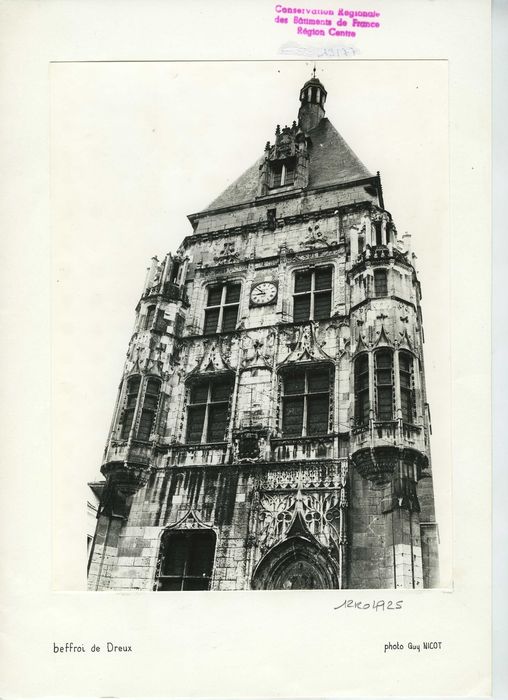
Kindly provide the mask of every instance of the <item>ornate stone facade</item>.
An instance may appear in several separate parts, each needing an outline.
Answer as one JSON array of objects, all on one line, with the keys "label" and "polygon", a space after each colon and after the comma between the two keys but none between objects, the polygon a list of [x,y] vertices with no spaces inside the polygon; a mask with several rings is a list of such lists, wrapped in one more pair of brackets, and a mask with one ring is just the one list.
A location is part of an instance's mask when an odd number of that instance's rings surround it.
[{"label": "ornate stone facade", "polygon": [[429,417],[425,388],[420,290],[407,237],[403,243],[384,204],[379,174],[371,175],[323,114],[327,91],[314,77],[301,90],[298,120],[289,127],[277,127],[274,144],[267,143],[262,157],[205,210],[189,217],[193,230],[175,254],[152,262],[139,303],[101,472],[106,478],[89,567],[90,589],[201,590],[320,588],[425,588],[437,585],[437,527],[435,522],[429,444]]}]

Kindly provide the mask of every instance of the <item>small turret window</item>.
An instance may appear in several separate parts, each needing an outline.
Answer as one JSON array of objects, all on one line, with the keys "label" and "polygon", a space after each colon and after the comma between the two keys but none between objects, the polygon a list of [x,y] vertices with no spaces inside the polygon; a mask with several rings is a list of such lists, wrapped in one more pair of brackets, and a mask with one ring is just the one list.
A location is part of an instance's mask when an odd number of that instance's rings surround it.
[{"label": "small turret window", "polygon": [[375,245],[379,246],[383,245],[382,228],[382,221],[378,220],[373,222],[375,233]]},{"label": "small turret window", "polygon": [[402,351],[399,355],[399,366],[400,388],[401,410],[403,423],[413,423],[413,405],[414,401],[413,382],[413,357],[408,353]]},{"label": "small turret window", "polygon": [[145,441],[149,440],[152,430],[157,410],[160,388],[161,383],[159,379],[151,377],[147,381],[146,387],[137,436],[138,439]]},{"label": "small turret window", "polygon": [[177,261],[174,261],[172,266],[170,278],[170,282],[175,284],[178,283],[178,279],[180,274],[181,267],[181,263]]},{"label": "small turret window", "polygon": [[132,376],[127,382],[126,402],[122,420],[121,440],[127,440],[133,423],[139,389],[141,381],[140,376]]},{"label": "small turret window", "polygon": [[[139,420],[139,424],[133,436],[136,439],[145,441],[149,440],[155,419],[158,403],[161,383],[160,379],[153,377],[149,377],[146,382],[146,386]],[[138,375],[130,377],[127,383],[126,400],[125,407],[122,419],[121,439],[126,440],[128,439],[135,420],[137,403],[141,385],[141,377]]]},{"label": "small turret window", "polygon": [[377,420],[382,421],[389,421],[393,420],[393,352],[390,350],[380,350],[375,353],[375,371]]},{"label": "small turret window", "polygon": [[374,269],[374,295],[377,297],[385,297],[388,295],[387,278],[387,269]]},{"label": "small turret window", "polygon": [[367,354],[361,354],[355,361],[354,389],[355,391],[355,423],[360,426],[369,424],[369,411],[370,407],[369,396],[369,364]]},{"label": "small turret window", "polygon": [[149,330],[152,326],[154,320],[156,309],[156,305],[152,305],[147,308],[147,314],[145,319],[144,328],[145,330]]}]

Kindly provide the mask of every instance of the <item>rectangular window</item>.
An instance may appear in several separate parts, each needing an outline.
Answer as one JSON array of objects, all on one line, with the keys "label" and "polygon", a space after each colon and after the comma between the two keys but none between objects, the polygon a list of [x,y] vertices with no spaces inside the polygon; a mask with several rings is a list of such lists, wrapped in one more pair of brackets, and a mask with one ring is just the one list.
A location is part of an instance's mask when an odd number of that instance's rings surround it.
[{"label": "rectangular window", "polygon": [[329,367],[321,368],[291,370],[284,375],[283,380],[282,431],[284,437],[297,437],[309,435],[322,435],[328,433],[330,400],[330,372]]},{"label": "rectangular window", "polygon": [[155,315],[156,307],[155,305],[152,305],[147,308],[147,314],[145,319],[144,328],[146,330],[150,330],[153,323]]},{"label": "rectangular window", "polygon": [[160,566],[157,584],[157,591],[209,590],[213,568],[216,538],[215,533],[211,530],[169,530],[162,536]]},{"label": "rectangular window", "polygon": [[281,186],[282,182],[282,177],[283,167],[282,163],[272,165],[272,187],[276,188]]},{"label": "rectangular window", "polygon": [[134,417],[137,400],[141,379],[139,376],[134,376],[129,379],[127,383],[127,391],[125,408],[122,421],[121,440],[127,440],[131,429]]},{"label": "rectangular window", "polygon": [[143,402],[137,435],[137,439],[144,441],[149,441],[152,430],[158,405],[160,389],[160,380],[153,378],[149,378],[147,381],[144,399]]},{"label": "rectangular window", "polygon": [[332,278],[333,268],[330,266],[310,270],[296,271],[294,281],[293,308],[293,320],[296,322],[311,320],[319,320],[329,318],[331,313],[332,287]]},{"label": "rectangular window", "polygon": [[382,350],[375,353],[376,381],[377,413],[377,420],[382,421],[389,421],[393,420],[393,353],[389,350],[386,351]]},{"label": "rectangular window", "polygon": [[357,425],[367,425],[369,421],[369,411],[370,407],[369,396],[369,367],[368,356],[362,353],[355,361],[355,374],[354,378],[355,392],[355,421]]},{"label": "rectangular window", "polygon": [[294,184],[295,176],[294,164],[289,162],[285,165],[284,181],[284,185],[292,185]]},{"label": "rectangular window", "polygon": [[374,293],[376,297],[384,297],[388,295],[387,280],[387,271],[384,269],[374,269]]},{"label": "rectangular window", "polygon": [[205,310],[204,335],[224,332],[235,331],[237,322],[241,288],[240,283],[228,283],[209,287],[208,289],[207,304]]},{"label": "rectangular window", "polygon": [[170,278],[170,282],[174,284],[178,282],[179,273],[180,273],[181,266],[180,262],[174,260],[172,264],[172,266]]},{"label": "rectangular window", "polygon": [[290,158],[284,161],[279,161],[271,163],[271,187],[274,188],[293,185],[295,180],[296,163],[295,158]]},{"label": "rectangular window", "polygon": [[413,423],[413,415],[413,358],[407,353],[399,353],[399,368],[400,388],[401,410],[403,423]]},{"label": "rectangular window", "polygon": [[233,385],[230,380],[213,380],[193,385],[190,392],[190,399],[187,411],[187,431],[186,442],[191,443],[223,442],[226,438],[227,425],[229,410],[229,406]]}]

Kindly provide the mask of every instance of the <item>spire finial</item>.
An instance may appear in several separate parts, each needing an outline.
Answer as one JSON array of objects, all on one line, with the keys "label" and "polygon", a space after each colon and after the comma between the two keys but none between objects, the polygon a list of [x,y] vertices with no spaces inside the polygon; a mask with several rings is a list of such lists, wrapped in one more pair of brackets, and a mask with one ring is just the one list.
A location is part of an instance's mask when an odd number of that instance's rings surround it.
[{"label": "spire finial", "polygon": [[313,78],[317,77],[316,76],[316,65],[314,62],[313,73]]}]

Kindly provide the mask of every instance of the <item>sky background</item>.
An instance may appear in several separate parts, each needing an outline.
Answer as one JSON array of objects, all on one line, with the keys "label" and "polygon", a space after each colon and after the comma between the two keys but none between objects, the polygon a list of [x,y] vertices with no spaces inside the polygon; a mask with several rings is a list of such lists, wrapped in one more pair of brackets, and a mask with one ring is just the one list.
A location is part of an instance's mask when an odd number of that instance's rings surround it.
[{"label": "sky background", "polygon": [[[75,488],[54,492],[58,509],[80,508],[86,496],[85,481],[101,479],[99,470],[139,298],[150,257],[176,250],[183,238],[193,232],[186,215],[203,209],[262,154],[267,139],[273,141],[276,124],[287,125],[297,118],[299,89],[311,75],[313,63],[293,60],[282,62],[200,62],[52,64],[51,69],[51,177],[53,370],[52,375],[54,476]],[[393,217],[400,236],[407,230],[412,238],[423,295],[427,389],[432,418],[432,455],[445,580],[451,543],[451,517],[449,286],[447,64],[443,61],[352,61],[317,62],[317,74],[328,91],[326,115],[370,171],[381,173],[385,205]]]}]

